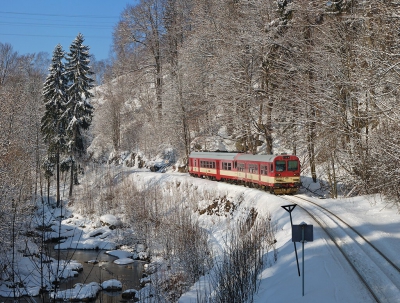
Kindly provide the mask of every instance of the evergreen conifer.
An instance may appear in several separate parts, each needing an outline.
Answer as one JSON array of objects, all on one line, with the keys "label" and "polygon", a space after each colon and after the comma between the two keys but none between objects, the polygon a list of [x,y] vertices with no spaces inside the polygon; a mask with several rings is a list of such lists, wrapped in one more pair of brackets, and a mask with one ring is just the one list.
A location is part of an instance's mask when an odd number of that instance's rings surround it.
[{"label": "evergreen conifer", "polygon": [[93,73],[90,69],[89,62],[90,64],[89,46],[83,45],[84,39],[83,35],[79,33],[76,38],[72,43],[70,47],[70,51],[67,56],[66,70],[66,74],[69,86],[67,91],[68,101],[68,107],[67,111],[69,118],[68,132],[69,142],[71,178],[70,189],[69,195],[72,195],[73,184],[77,182],[77,177],[74,178],[76,161],[81,156],[86,153],[86,148],[83,136],[83,131],[88,129],[92,122],[93,107],[88,100],[93,96],[90,90],[93,86],[94,80],[92,77]]},{"label": "evergreen conifer", "polygon": [[45,112],[41,121],[41,131],[44,137],[44,141],[48,144],[48,159],[52,159],[56,167],[57,189],[57,207],[60,203],[60,154],[66,151],[67,147],[67,128],[69,123],[68,118],[65,114],[67,103],[66,95],[67,89],[67,80],[65,76],[65,67],[63,61],[65,53],[59,43],[54,50],[51,65],[49,69],[49,73],[45,81],[43,88],[43,96],[45,104]]}]

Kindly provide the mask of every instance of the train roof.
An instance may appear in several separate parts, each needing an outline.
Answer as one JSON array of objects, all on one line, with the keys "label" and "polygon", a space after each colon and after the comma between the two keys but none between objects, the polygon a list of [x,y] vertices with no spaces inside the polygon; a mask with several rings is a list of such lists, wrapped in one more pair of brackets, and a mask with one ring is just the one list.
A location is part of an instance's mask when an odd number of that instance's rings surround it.
[{"label": "train roof", "polygon": [[238,153],[218,152],[191,152],[189,156],[189,157],[194,158],[214,159],[230,160],[234,160],[234,159],[238,154]]},{"label": "train roof", "polygon": [[240,161],[248,161],[267,162],[271,162],[275,160],[273,159],[280,158],[285,157],[285,156],[289,157],[293,157],[294,155],[285,154],[265,155],[261,155],[243,154],[239,154],[236,158],[235,160]]},{"label": "train roof", "polygon": [[291,155],[284,154],[272,155],[262,155],[244,154],[238,153],[218,152],[191,152],[190,156],[188,157],[195,158],[209,159],[230,160],[247,161],[268,162],[272,162],[276,157],[287,156],[293,156]]},{"label": "train roof", "polygon": [[266,162],[272,162],[278,155],[260,155],[244,154],[240,154],[236,159],[236,160],[241,161],[249,161]]}]

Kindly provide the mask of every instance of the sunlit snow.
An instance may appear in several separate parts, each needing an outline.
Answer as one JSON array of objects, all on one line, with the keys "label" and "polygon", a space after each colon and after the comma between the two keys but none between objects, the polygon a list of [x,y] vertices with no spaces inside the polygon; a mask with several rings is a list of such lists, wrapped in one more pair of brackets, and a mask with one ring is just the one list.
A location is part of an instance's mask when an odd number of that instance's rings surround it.
[{"label": "sunlit snow", "polygon": [[[294,225],[303,222],[314,225],[314,241],[305,244],[305,295],[302,297],[302,279],[298,275],[293,243],[291,239],[291,228],[289,215],[281,206],[289,203],[281,198],[259,190],[191,177],[187,174],[175,173],[153,173],[143,170],[136,174],[133,168],[125,168],[129,173],[131,179],[144,186],[156,183],[161,188],[169,182],[187,183],[191,186],[196,186],[198,190],[212,191],[218,195],[227,195],[233,199],[241,196],[243,200],[230,219],[204,214],[198,216],[199,224],[210,233],[210,244],[215,252],[224,245],[227,223],[240,219],[242,211],[253,206],[261,217],[271,215],[276,227],[277,251],[275,263],[273,252],[269,252],[265,267],[260,276],[259,290],[254,299],[254,303],[274,302],[341,303],[345,302],[356,303],[375,302],[352,269],[336,247],[313,219],[298,207],[292,213]],[[397,209],[386,203],[379,195],[340,199],[321,199],[314,197],[314,201],[328,208],[366,235],[399,265],[400,263],[400,218]],[[122,223],[118,214],[103,216],[93,220],[74,214],[73,209],[44,209],[44,219],[49,220],[55,216],[68,214],[59,226],[55,220],[53,228],[55,235],[59,233],[66,238],[54,248],[93,249],[106,249],[107,253],[116,257],[115,263],[124,265],[133,262],[132,253],[121,249],[116,250],[117,232],[108,227]],[[12,289],[7,287],[7,277],[2,276],[3,282],[0,287],[0,296],[7,297],[18,295],[38,295],[40,287],[39,274],[31,260],[39,260],[18,255],[19,274],[24,281],[26,287]],[[88,284],[78,284],[72,289],[57,292],[56,297],[62,299],[94,297],[107,283],[100,284],[88,281]],[[180,303],[195,303],[198,294],[206,291],[210,292],[209,276],[204,276],[179,298]],[[79,265],[71,261],[63,272],[63,277],[78,275]],[[108,282],[112,286],[118,288],[121,282],[117,280]],[[297,248],[300,260],[302,254],[301,245],[297,242]],[[198,201],[199,207],[206,205],[208,201]],[[308,183],[309,179],[303,179],[303,183]]]}]

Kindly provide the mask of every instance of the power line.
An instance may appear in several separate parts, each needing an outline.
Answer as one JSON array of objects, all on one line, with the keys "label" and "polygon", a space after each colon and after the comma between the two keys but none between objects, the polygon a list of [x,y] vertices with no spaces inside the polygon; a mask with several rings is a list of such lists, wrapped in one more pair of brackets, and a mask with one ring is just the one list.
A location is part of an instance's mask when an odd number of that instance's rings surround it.
[{"label": "power line", "polygon": [[86,15],[72,15],[52,14],[46,14],[28,13],[14,12],[4,11],[0,11],[0,14],[4,14],[21,15],[38,16],[42,16],[61,17],[80,18],[96,18],[111,19],[115,19],[119,17],[120,16],[112,16]]},{"label": "power line", "polygon": [[62,19],[56,18],[58,19],[37,18],[23,18],[25,17],[16,18],[12,16],[1,16],[2,22],[6,22],[11,24],[18,23],[22,23],[22,22],[30,24],[34,24],[38,22],[50,22],[55,22],[59,24],[66,23],[64,24],[69,24],[72,22],[79,22],[83,24],[86,23],[93,24],[112,25],[119,21],[117,20],[113,20],[107,21],[99,20],[85,19],[80,20]]},{"label": "power line", "polygon": [[[32,37],[36,37],[55,38],[71,38],[71,36],[53,35],[46,35],[28,34],[14,34],[4,33],[0,33],[0,36],[21,36]],[[102,36],[97,36],[85,35],[85,39],[89,38],[102,39],[110,39],[110,37]]]},{"label": "power line", "polygon": [[[26,17],[18,16],[18,17],[10,15],[1,15],[1,13],[0,12],[1,17],[3,20],[20,21],[25,21],[27,20],[35,22],[40,21],[47,20],[51,20],[54,22],[67,22],[65,23],[71,22],[71,19],[63,18],[45,18],[38,16]],[[112,24],[116,22],[117,18],[114,20],[95,20],[88,18],[83,18],[85,19],[77,20],[73,19],[75,20],[73,22],[77,21],[78,22],[99,22],[103,24]]]},{"label": "power line", "polygon": [[0,25],[24,26],[28,26],[49,27],[67,27],[86,27],[91,28],[89,27],[98,28],[109,29],[113,28],[115,24],[111,25],[99,24],[92,24],[94,23],[88,24],[65,24],[45,23],[33,23],[13,22],[0,22]]}]

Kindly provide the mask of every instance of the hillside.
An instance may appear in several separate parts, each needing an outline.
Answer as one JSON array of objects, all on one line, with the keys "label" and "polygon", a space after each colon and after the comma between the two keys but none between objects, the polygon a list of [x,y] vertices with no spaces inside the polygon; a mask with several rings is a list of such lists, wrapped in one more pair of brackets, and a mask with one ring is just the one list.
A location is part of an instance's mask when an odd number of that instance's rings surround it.
[{"label": "hillside", "polygon": [[[210,234],[210,239],[213,246],[220,247],[224,245],[224,240],[229,227],[233,225],[246,215],[251,208],[255,208],[256,212],[262,217],[267,217],[271,215],[272,220],[276,226],[276,252],[269,251],[265,263],[266,267],[260,275],[260,284],[258,294],[254,297],[254,302],[358,302],[374,302],[355,274],[351,271],[348,263],[317,224],[303,211],[299,209],[293,211],[293,224],[299,224],[303,221],[314,226],[314,242],[305,244],[305,296],[302,297],[301,279],[297,274],[296,262],[291,235],[289,214],[280,207],[289,203],[281,198],[258,190],[204,180],[193,179],[179,174],[167,174],[159,175],[146,173],[133,177],[144,181],[155,180],[161,184],[172,179],[176,182],[188,182],[201,189],[215,192],[217,198],[227,194],[228,200],[237,201],[239,197],[243,197],[243,201],[229,217],[222,218],[216,215],[205,215],[197,216],[200,223]],[[381,241],[390,247],[399,264],[400,260],[396,253],[400,247],[400,235],[395,226],[400,222],[399,214],[378,197],[371,196],[346,199],[336,199],[316,200],[358,226],[363,226],[364,233],[376,238],[382,234],[386,235]],[[187,293],[183,295],[179,302],[193,302],[199,292],[210,287],[207,283],[206,275]],[[297,247],[300,259],[301,253],[301,246],[298,242]],[[211,202],[202,200],[200,206]],[[377,216],[384,218],[385,224]],[[393,298],[387,302],[395,302]],[[275,253],[277,258],[276,263],[274,259]]]}]

